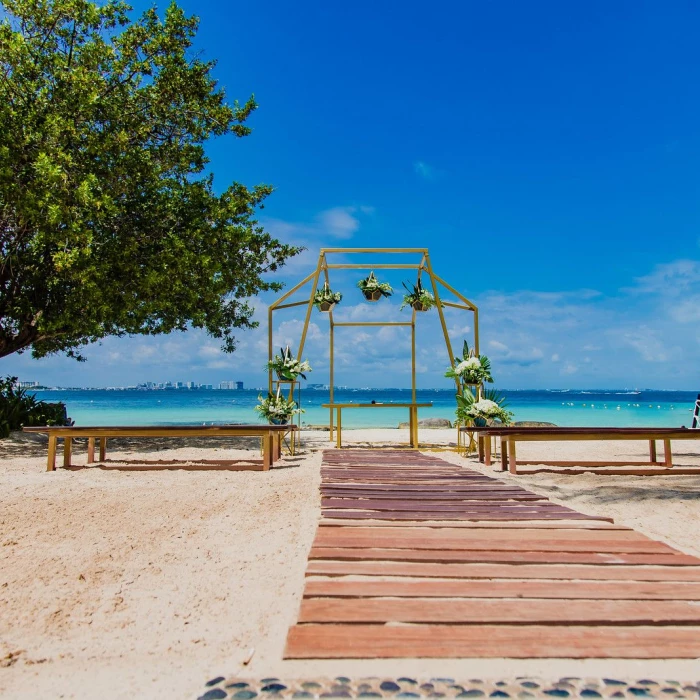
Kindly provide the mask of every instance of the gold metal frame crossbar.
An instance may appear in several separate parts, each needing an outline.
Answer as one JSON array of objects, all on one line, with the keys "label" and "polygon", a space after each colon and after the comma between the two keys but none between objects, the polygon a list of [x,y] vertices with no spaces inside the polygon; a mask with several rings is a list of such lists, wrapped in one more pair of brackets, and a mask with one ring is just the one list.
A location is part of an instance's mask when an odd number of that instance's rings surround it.
[{"label": "gold metal frame crossbar", "polygon": [[[296,357],[301,360],[313,308],[313,302],[321,277],[330,285],[330,270],[415,270],[419,282],[423,274],[429,278],[439,317],[450,364],[454,365],[454,355],[442,306],[473,312],[473,346],[475,353],[479,354],[478,307],[433,272],[428,249],[424,248],[322,248],[320,252],[316,269],[274,302],[268,308],[268,348],[269,360],[273,360],[273,313],[278,310],[297,307],[306,307],[303,327]],[[332,309],[328,312],[329,322],[330,366],[330,405],[334,404],[334,359],[335,329],[342,327],[373,327],[402,326],[411,328],[411,377],[412,403],[416,404],[416,325],[417,311],[413,308],[411,322],[335,322]],[[413,263],[376,263],[371,262],[353,263],[329,263],[328,258],[335,255],[409,255],[420,256],[420,261]],[[310,294],[308,298],[300,301],[284,303],[295,293],[310,283]],[[457,301],[442,301],[439,290],[440,285],[455,297]],[[334,431],[333,409],[331,407],[329,424],[331,442]],[[273,372],[269,371],[269,391],[273,386]],[[455,380],[458,391],[459,381]]]}]

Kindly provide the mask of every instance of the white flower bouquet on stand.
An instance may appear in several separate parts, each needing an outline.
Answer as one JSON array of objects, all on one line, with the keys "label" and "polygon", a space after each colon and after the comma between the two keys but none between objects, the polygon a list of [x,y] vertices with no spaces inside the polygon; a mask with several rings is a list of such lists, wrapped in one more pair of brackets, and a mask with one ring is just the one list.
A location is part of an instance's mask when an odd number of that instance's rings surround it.
[{"label": "white flower bouquet on stand", "polygon": [[458,379],[462,384],[480,385],[484,383],[493,383],[493,379],[491,375],[491,365],[489,359],[484,355],[475,355],[473,351],[469,349],[467,341],[464,341],[462,358],[455,358],[454,367],[449,367],[444,376]]},{"label": "white flower bouquet on stand", "polygon": [[512,421],[513,415],[510,411],[506,410],[506,399],[495,390],[486,390],[483,397],[478,398],[466,387],[456,396],[458,404],[456,414],[458,421],[464,424],[471,423],[476,426],[485,426],[489,421],[497,420],[507,426]]},{"label": "white flower bouquet on stand", "polygon": [[296,381],[298,377],[306,378],[304,372],[308,372],[312,371],[310,364],[306,360],[302,361],[294,358],[289,346],[286,346],[286,348],[280,351],[281,355],[275,355],[273,359],[267,363],[266,368],[270,370],[276,371],[277,375],[280,380],[291,381]]},{"label": "white flower bouquet on stand", "polygon": [[264,399],[261,394],[258,398],[260,404],[253,409],[270,422],[269,423],[276,425],[282,425],[290,423],[292,417],[297,414],[304,411],[298,408],[296,401],[284,399],[279,390],[276,395],[270,394]]}]

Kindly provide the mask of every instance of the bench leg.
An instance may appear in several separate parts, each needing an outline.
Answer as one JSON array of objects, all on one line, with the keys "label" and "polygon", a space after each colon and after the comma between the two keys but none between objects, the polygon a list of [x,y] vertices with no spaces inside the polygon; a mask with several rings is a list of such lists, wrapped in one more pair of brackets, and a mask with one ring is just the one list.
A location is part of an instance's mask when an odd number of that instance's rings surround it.
[{"label": "bench leg", "polygon": [[95,452],[95,438],[93,437],[88,438],[87,460],[87,464],[94,463],[95,459],[94,460]]},{"label": "bench leg", "polygon": [[48,455],[47,467],[47,471],[55,471],[56,467],[57,438],[55,435],[49,434]]},{"label": "bench leg", "polygon": [[670,468],[673,466],[672,461],[671,443],[670,439],[664,439],[663,444],[664,442],[664,466]]},{"label": "bench leg", "polygon": [[649,447],[650,461],[652,464],[657,462],[656,440],[649,440]]},{"label": "bench leg", "polygon": [[337,409],[336,432],[336,447],[340,449],[342,445],[342,427],[341,422],[342,416],[340,407]]},{"label": "bench leg", "polygon": [[64,439],[64,460],[63,467],[71,467],[72,445],[72,438],[67,435]]},{"label": "bench leg", "polygon": [[512,437],[509,440],[509,451],[510,453],[508,462],[509,468],[509,472],[512,474],[517,474],[516,449],[515,441]]},{"label": "bench leg", "polygon": [[107,438],[105,437],[100,438],[99,457],[99,461],[102,462],[106,459],[106,454]]},{"label": "bench leg", "polygon": [[262,436],[263,464],[263,471],[269,471],[272,465],[274,448],[275,450],[273,436],[269,434]]},{"label": "bench leg", "polygon": [[506,471],[508,463],[508,442],[506,437],[501,437],[501,471]]},{"label": "bench leg", "polygon": [[479,436],[479,440],[483,443],[482,449],[484,456],[483,462],[487,466],[491,466],[492,462],[491,449],[491,440],[490,436]]}]

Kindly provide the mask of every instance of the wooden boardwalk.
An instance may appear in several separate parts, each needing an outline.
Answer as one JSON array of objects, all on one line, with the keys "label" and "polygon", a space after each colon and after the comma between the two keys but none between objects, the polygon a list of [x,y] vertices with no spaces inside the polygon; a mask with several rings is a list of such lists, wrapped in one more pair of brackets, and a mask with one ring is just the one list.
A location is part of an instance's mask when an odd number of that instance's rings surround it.
[{"label": "wooden boardwalk", "polygon": [[353,449],[326,451],[322,467],[322,519],[310,553],[305,590],[297,624],[289,630],[285,658],[507,657],[614,658],[700,658],[700,560],[604,518],[582,514],[524,489],[418,452]]}]

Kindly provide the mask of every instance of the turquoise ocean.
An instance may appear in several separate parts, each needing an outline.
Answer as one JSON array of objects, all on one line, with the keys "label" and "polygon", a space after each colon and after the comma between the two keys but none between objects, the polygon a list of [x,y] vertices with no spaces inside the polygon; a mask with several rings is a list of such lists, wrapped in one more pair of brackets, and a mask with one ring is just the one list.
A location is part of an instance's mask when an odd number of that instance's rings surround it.
[{"label": "turquoise ocean", "polygon": [[[262,422],[253,408],[257,403],[259,390],[94,390],[43,390],[35,392],[38,398],[48,401],[62,401],[67,405],[68,415],[79,425],[154,425],[252,423]],[[641,390],[559,391],[503,390],[515,420],[546,421],[562,426],[673,427],[690,426],[697,392]],[[403,408],[385,408],[376,410],[344,410],[343,427],[397,427],[399,423],[408,420],[408,410]],[[400,403],[410,401],[411,392],[407,389],[345,389],[335,391],[335,402],[350,403]],[[419,409],[419,418],[439,417],[453,420],[455,407],[454,391],[445,389],[418,390],[417,401],[433,403],[432,407]],[[329,411],[320,407],[329,400],[328,391],[301,389],[301,405],[305,412],[300,418],[304,424],[328,424]]]}]

